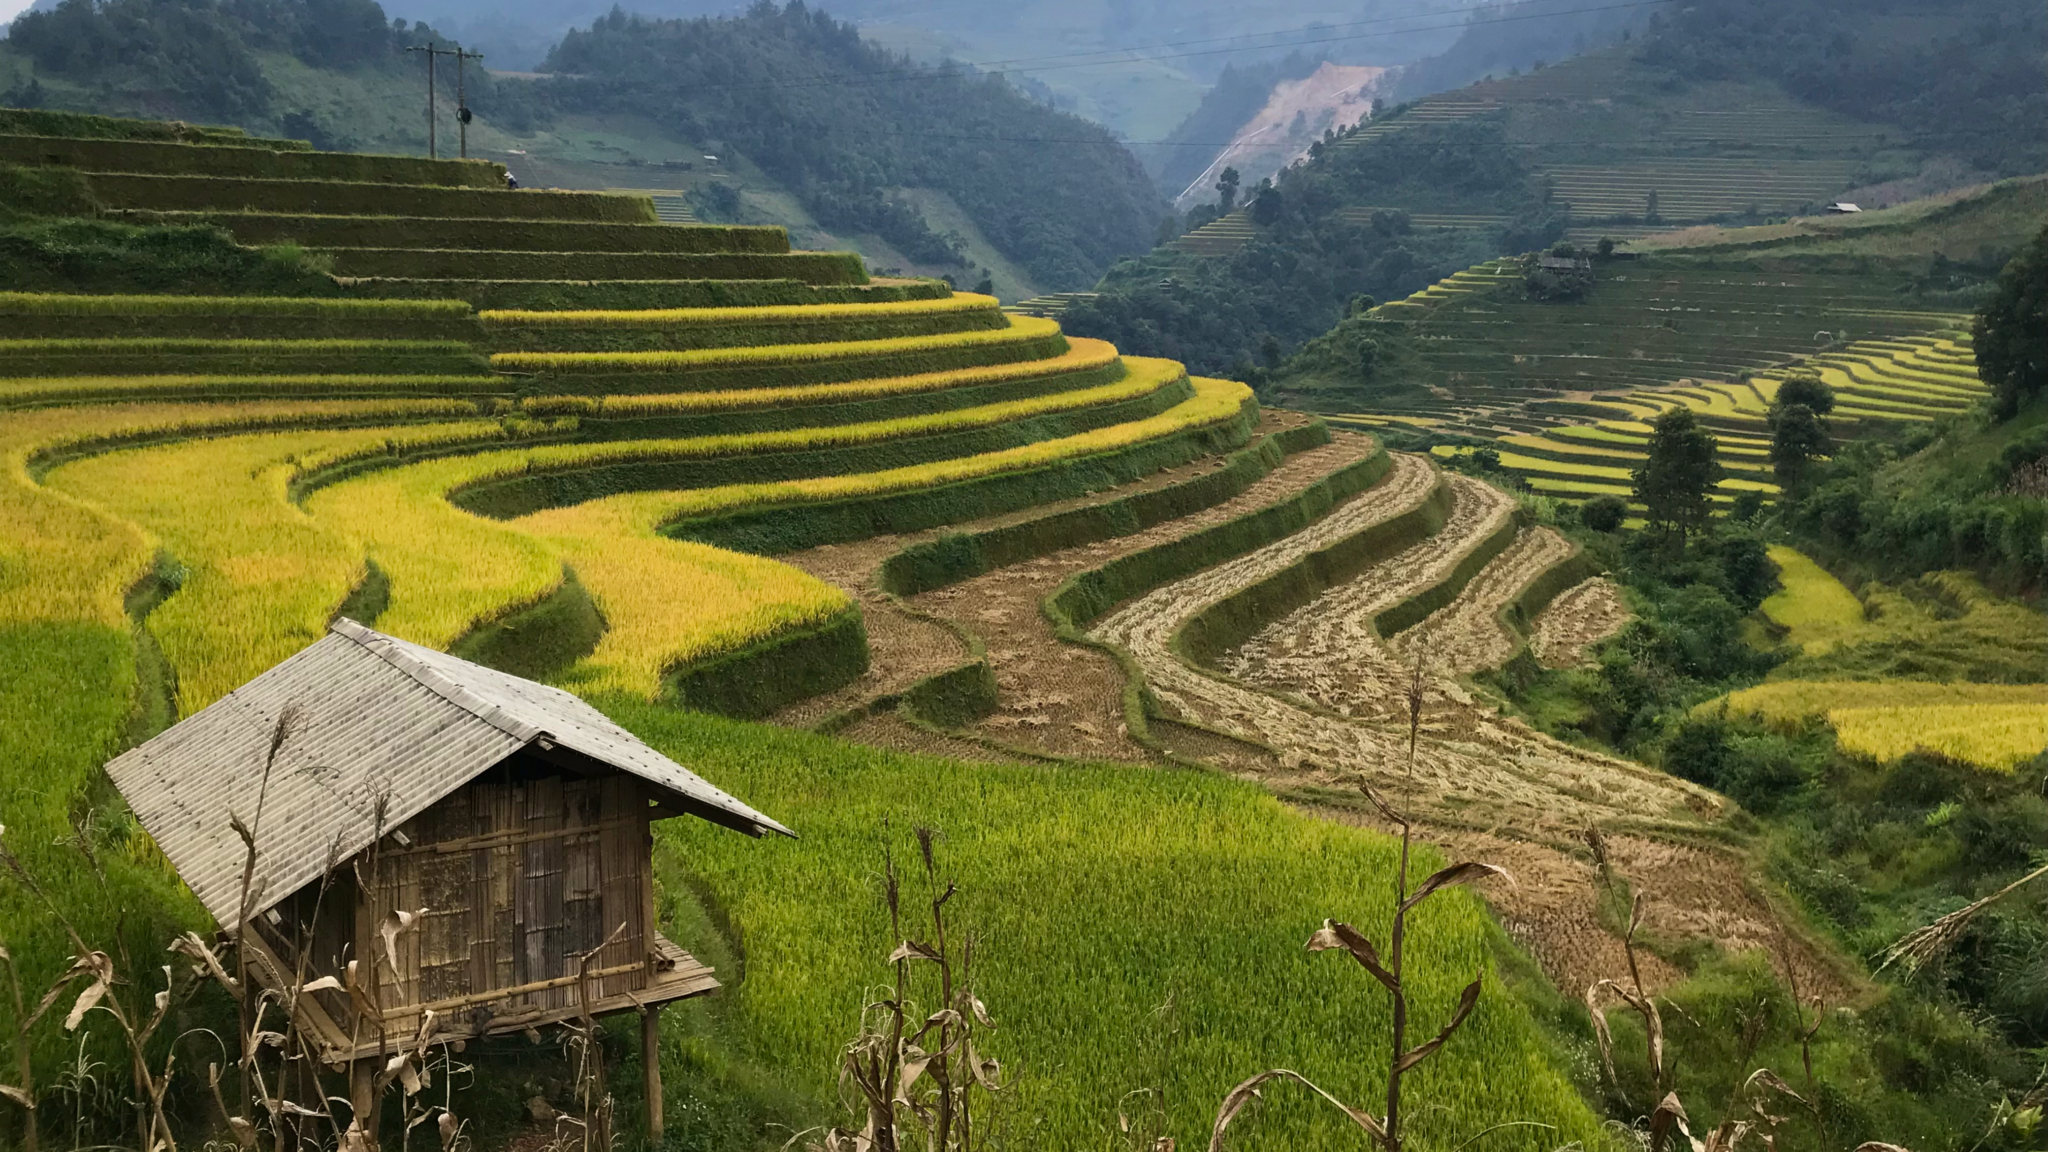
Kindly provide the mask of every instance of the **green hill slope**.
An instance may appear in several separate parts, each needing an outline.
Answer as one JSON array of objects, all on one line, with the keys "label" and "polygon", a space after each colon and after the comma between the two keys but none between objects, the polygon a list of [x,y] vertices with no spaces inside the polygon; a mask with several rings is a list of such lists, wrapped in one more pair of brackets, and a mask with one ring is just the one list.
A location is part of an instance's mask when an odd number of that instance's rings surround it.
[{"label": "green hill slope", "polygon": [[[1875,16],[1822,0],[1781,7],[1727,0],[1652,19],[1641,35],[1519,74],[1493,77],[1396,106],[1371,123],[1324,142],[1320,156],[1282,174],[1264,207],[1233,215],[1105,276],[1097,300],[1066,317],[1074,328],[1219,371],[1269,358],[1268,336],[1285,355],[1337,323],[1353,296],[1402,297],[1455,272],[1451,258],[1471,263],[1568,239],[1587,245],[1606,235],[1622,242],[1701,223],[1761,224],[1815,211],[1840,198],[1876,207],[1963,184],[2040,170],[2047,162],[2028,118],[2048,84],[2037,58],[1999,48],[1971,58],[1967,46],[1998,35],[2038,44],[2037,17],[1978,2],[1928,11],[1881,3]],[[1444,77],[1487,55],[1481,42],[1499,30],[1476,22],[1468,45],[1444,56]]]},{"label": "green hill slope", "polygon": [[[1010,298],[1090,284],[1115,257],[1150,245],[1162,207],[1136,160],[1100,127],[1050,109],[999,79],[920,72],[917,83],[874,83],[904,64],[821,13],[763,9],[735,19],[640,23],[621,17],[573,34],[559,47],[552,80],[493,77],[472,62],[461,79],[476,120],[468,127],[470,153],[507,162],[528,185],[667,190],[716,220],[785,225],[813,246],[859,246],[877,267],[947,275],[966,285],[994,275]],[[78,3],[25,16],[0,46],[0,102],[229,122],[265,135],[301,136],[324,148],[425,152],[424,62],[403,48],[445,40],[424,25],[391,24],[371,2],[311,8],[276,0],[191,8],[156,0],[120,0],[96,7]],[[458,150],[456,67],[444,59],[438,72],[440,154]],[[205,59],[219,66],[197,70],[180,61]]]}]

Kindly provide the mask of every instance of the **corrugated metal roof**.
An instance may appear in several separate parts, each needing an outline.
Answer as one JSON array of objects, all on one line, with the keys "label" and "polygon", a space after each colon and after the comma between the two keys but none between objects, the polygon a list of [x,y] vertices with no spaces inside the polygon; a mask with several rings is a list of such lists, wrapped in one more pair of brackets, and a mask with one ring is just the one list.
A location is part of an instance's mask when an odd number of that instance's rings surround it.
[{"label": "corrugated metal roof", "polygon": [[[224,925],[235,920],[246,852],[229,819],[237,815],[257,833],[258,860],[252,914],[266,909],[321,874],[330,856],[343,861],[368,847],[376,833],[377,799],[384,799],[383,829],[392,829],[528,744],[558,745],[664,787],[694,814],[755,834],[791,831],[652,749],[576,696],[403,641],[343,618],[324,637],[193,716],[108,763],[108,771],[141,822],[210,912]],[[295,714],[265,789],[263,778],[272,733],[287,708]]]}]

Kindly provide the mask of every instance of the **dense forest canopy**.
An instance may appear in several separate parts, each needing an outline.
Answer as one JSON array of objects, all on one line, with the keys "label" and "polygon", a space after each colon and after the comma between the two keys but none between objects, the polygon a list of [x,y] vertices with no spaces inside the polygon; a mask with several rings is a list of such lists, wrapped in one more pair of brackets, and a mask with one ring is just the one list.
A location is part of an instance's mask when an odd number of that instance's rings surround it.
[{"label": "dense forest canopy", "polygon": [[913,210],[890,197],[896,187],[932,188],[949,194],[993,243],[1043,284],[1077,288],[1092,282],[1116,256],[1148,248],[1165,209],[1138,161],[1099,125],[1047,108],[1002,79],[963,69],[921,67],[862,40],[854,27],[796,2],[781,8],[763,1],[738,19],[649,20],[614,11],[585,30],[570,32],[549,56],[545,69],[576,76],[537,87],[544,110],[645,114],[687,138],[723,142],[791,188],[826,227],[877,233],[914,259],[945,258],[946,247]]},{"label": "dense forest canopy", "polygon": [[[9,26],[7,43],[49,74],[83,82],[102,83],[131,78],[183,115],[247,124],[273,117],[275,93],[258,60],[258,51],[286,52],[315,67],[346,68],[394,63],[425,28],[409,31],[404,21],[391,22],[373,0],[64,0],[53,9],[24,13]],[[10,94],[10,102],[26,103],[21,94]]]},{"label": "dense forest canopy", "polygon": [[2048,169],[2048,6],[2004,0],[1948,0],[1935,7],[1906,0],[1707,0],[1659,13],[1643,40],[1638,58],[1688,79],[1709,80],[1755,76],[1779,82],[1796,97],[1857,118],[1903,126],[1926,150],[1959,154],[1982,169],[2005,176]]},{"label": "dense forest canopy", "polygon": [[[1288,352],[1337,323],[1354,297],[1397,298],[1498,253],[1546,245],[1562,232],[1566,220],[1552,211],[1546,191],[1517,150],[1503,147],[1502,127],[1495,120],[1410,128],[1369,148],[1331,150],[1309,163],[1281,171],[1277,186],[1243,193],[1261,226],[1257,238],[1229,257],[1189,259],[1167,250],[1120,265],[1103,280],[1101,297],[1075,305],[1061,319],[1070,332],[1114,341],[1128,352],[1182,359],[1198,372],[1244,374],[1269,338]],[[1413,199],[1419,192],[1444,210],[1496,214],[1509,219],[1505,227],[1476,230],[1414,230],[1403,213],[1381,213],[1364,222],[1341,217],[1338,210]]]}]

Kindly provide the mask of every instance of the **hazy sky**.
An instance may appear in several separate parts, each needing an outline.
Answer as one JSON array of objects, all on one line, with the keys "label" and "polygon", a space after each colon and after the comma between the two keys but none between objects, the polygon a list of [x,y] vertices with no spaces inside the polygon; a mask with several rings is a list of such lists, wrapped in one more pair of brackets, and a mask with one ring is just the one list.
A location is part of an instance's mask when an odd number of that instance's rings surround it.
[{"label": "hazy sky", "polygon": [[34,0],[0,0],[0,23],[4,23],[28,8]]}]

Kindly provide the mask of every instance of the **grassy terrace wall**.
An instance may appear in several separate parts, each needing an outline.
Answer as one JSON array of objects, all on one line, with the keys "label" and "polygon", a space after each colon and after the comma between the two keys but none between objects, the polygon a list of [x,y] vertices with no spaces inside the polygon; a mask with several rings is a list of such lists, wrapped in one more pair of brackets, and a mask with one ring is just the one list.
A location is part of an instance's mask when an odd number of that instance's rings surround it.
[{"label": "grassy terrace wall", "polygon": [[754,280],[795,279],[809,284],[854,285],[867,281],[865,266],[858,254],[797,252],[784,254],[538,251],[481,251],[462,249],[338,248],[320,250],[334,260],[334,272],[340,276],[437,279],[470,276],[492,279],[585,280],[639,279]]},{"label": "grassy terrace wall", "polygon": [[[482,160],[431,160],[422,158],[278,149],[273,143],[226,139],[210,143],[102,139],[0,134],[0,162],[34,165],[58,165],[92,172],[319,180],[505,189],[503,166]],[[0,132],[9,126],[0,120]]]},{"label": "grassy terrace wall", "polygon": [[244,244],[263,245],[290,242],[313,248],[376,249],[410,248],[563,253],[734,253],[783,254],[790,251],[786,230],[780,227],[622,223],[540,219],[488,219],[464,217],[238,212],[180,212],[128,210],[115,213],[115,217],[136,224],[203,225],[224,228]]},{"label": "grassy terrace wall", "polygon": [[593,395],[703,391],[826,384],[1054,358],[1068,351],[1067,342],[1054,326],[1042,325],[999,333],[963,333],[882,343],[844,342],[751,349],[666,353],[577,353],[497,354],[492,365],[503,372],[530,374],[534,389],[552,394]]},{"label": "grassy terrace wall", "polygon": [[1249,553],[1292,534],[1322,518],[1341,503],[1376,484],[1393,465],[1383,449],[1367,459],[1341,469],[1289,499],[1225,523],[1117,559],[1101,567],[1072,576],[1048,597],[1043,610],[1059,629],[1075,635],[1121,602],[1223,561]]},{"label": "grassy terrace wall", "polygon": [[743,280],[624,280],[596,282],[568,280],[380,277],[344,277],[339,284],[351,296],[390,300],[452,298],[470,302],[478,309],[577,309],[761,307],[826,303],[860,303],[936,299],[952,292],[943,281],[906,281],[844,285],[811,285],[795,279]]},{"label": "grassy terrace wall", "polygon": [[829,306],[785,309],[766,315],[736,314],[709,316],[658,311],[647,313],[566,313],[486,311],[479,319],[492,348],[544,351],[656,351],[880,340],[1008,328],[1009,320],[989,297],[985,305],[968,296],[964,301],[911,301],[907,305],[836,309]]},{"label": "grassy terrace wall", "polygon": [[1232,453],[1222,468],[1169,486],[974,533],[955,533],[911,546],[891,556],[877,571],[877,586],[895,595],[916,595],[1070,547],[1130,535],[1232,499],[1270,472],[1287,456],[1330,442],[1328,427],[1319,420],[1282,431]]},{"label": "grassy terrace wall", "polygon": [[[737,515],[679,521],[662,529],[666,535],[769,556],[824,544],[919,530],[1007,513],[1128,483],[1163,469],[1244,446],[1258,420],[1256,402],[1246,402],[1236,418],[1222,425],[1192,428],[1122,450],[1068,460],[1054,466],[975,479],[901,495],[819,504],[754,509]],[[900,552],[884,564],[878,579],[884,590],[903,596],[927,589],[895,583],[903,563],[917,569],[928,563],[922,559],[903,561]],[[945,540],[973,539],[958,534]]]},{"label": "grassy terrace wall", "polygon": [[449,495],[453,504],[478,514],[502,520],[628,492],[695,488],[879,471],[993,452],[1158,415],[1194,395],[1186,377],[1128,400],[1006,422],[997,426],[787,451],[748,451],[742,446],[737,454],[634,460],[490,481],[459,489]]},{"label": "grassy terrace wall", "polygon": [[208,144],[242,147],[259,147],[284,151],[311,151],[311,146],[307,141],[253,137],[241,128],[193,125],[177,121],[137,120],[80,113],[41,109],[0,108],[0,133],[53,137]]},{"label": "grassy terrace wall", "polygon": [[622,223],[657,223],[652,201],[645,197],[585,192],[522,190],[518,191],[323,180],[291,180],[205,176],[92,173],[83,178],[92,195],[110,208],[225,212],[254,211],[298,214],[347,215],[371,206],[388,215],[488,219],[557,220]]},{"label": "grassy terrace wall", "polygon": [[426,375],[482,374],[488,364],[465,343],[442,341],[363,340],[224,340],[160,338],[156,339],[68,339],[0,340],[0,377],[144,377],[160,374],[265,374],[308,375],[352,373]]},{"label": "grassy terrace wall", "polygon": [[775,635],[742,649],[678,669],[663,679],[667,693],[681,706],[741,718],[763,718],[785,705],[845,686],[867,671],[869,652],[860,610],[856,604],[823,624],[803,630]]}]

